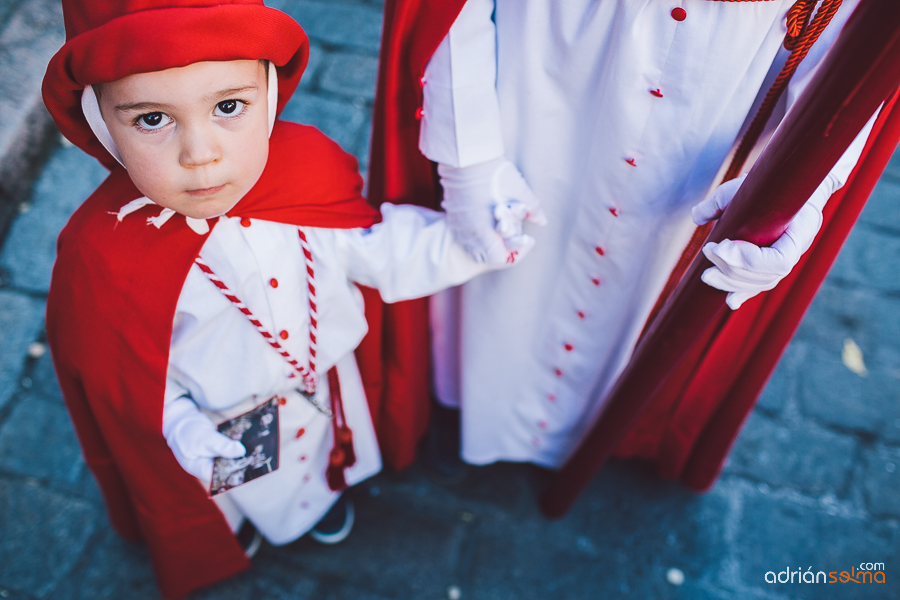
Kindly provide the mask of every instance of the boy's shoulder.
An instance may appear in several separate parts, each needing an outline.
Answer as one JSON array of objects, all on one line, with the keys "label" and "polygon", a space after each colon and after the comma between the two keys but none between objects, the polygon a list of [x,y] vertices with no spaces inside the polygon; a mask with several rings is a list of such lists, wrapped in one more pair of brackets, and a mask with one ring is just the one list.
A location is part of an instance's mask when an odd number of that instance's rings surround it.
[{"label": "boy's shoulder", "polygon": [[[284,163],[291,163],[293,168],[307,169],[311,173],[319,173],[319,176],[327,176],[337,171],[358,176],[358,162],[354,156],[343,149],[337,142],[330,138],[315,126],[286,121],[277,120],[270,139],[269,166],[279,167]],[[324,168],[325,172],[319,171]]]}]

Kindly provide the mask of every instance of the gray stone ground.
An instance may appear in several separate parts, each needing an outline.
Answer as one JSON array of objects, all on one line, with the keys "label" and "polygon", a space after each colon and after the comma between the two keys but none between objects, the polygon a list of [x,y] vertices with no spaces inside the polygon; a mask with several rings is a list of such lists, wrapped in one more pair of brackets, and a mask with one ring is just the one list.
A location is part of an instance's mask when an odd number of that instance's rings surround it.
[{"label": "gray stone ground", "polygon": [[[459,487],[444,488],[429,482],[419,465],[402,474],[383,473],[353,490],[359,521],[349,541],[327,549],[304,539],[282,548],[263,546],[251,572],[193,596],[204,599],[273,598],[384,600],[446,598],[454,585],[465,599],[613,598],[775,599],[900,598],[900,303],[900,153],[887,172],[741,436],[722,479],[709,494],[698,496],[658,479],[638,464],[617,461],[600,474],[566,519],[551,523],[539,515],[534,498],[545,474],[525,465],[502,464],[478,469]],[[68,600],[159,598],[145,548],[122,541],[111,531],[94,480],[86,470],[42,341],[43,313],[57,234],[72,211],[104,177],[104,170],[75,148],[58,145],[9,231],[0,259],[0,598]],[[378,2],[281,0],[278,4],[305,25],[313,41],[311,68],[285,117],[316,124],[365,161],[382,10]],[[884,562],[887,584],[766,584],[766,571],[843,571],[864,562]],[[851,371],[841,359],[848,339],[861,348],[867,373]],[[673,567],[684,573],[683,585],[668,584],[666,574]],[[0,27],[10,4],[0,2]]]}]

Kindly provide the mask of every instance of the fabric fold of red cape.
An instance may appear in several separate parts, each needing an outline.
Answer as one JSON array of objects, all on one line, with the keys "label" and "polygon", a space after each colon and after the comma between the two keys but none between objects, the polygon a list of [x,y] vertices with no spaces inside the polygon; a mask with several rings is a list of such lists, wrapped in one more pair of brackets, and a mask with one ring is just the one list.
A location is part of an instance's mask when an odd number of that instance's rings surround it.
[{"label": "fabric fold of red cape", "polygon": [[[128,540],[146,540],[161,590],[165,598],[179,598],[194,590],[250,567],[224,518],[197,481],[180,467],[161,433],[162,410],[174,313],[185,278],[208,235],[196,235],[178,214],[157,230],[146,219],[159,213],[159,207],[147,206],[118,223],[115,213],[125,204],[141,196],[124,169],[117,168],[74,214],[60,236],[47,307],[48,339],[60,384],[87,462],[101,487],[114,528]],[[228,215],[261,219],[294,225],[335,228],[370,227],[381,218],[361,195],[362,183],[355,159],[313,127],[278,121],[271,137],[269,159],[261,179]],[[379,372],[380,366],[360,357],[369,372]]]},{"label": "fabric fold of red cape", "polygon": [[[715,482],[741,428],[821,284],[900,139],[900,114],[893,99],[885,105],[859,162],[845,186],[831,197],[826,207],[824,224],[815,242],[790,275],[774,289],[748,301],[708,338],[709,343],[683,364],[680,372],[671,377],[672,383],[653,399],[617,450],[617,456],[642,458],[654,462],[661,476],[680,480],[694,491],[707,491]],[[370,167],[370,196],[381,200],[423,203],[423,197],[437,206],[440,193],[431,163],[418,151],[419,123],[415,113],[422,103],[421,82],[425,66],[461,10],[466,0],[386,0]],[[427,352],[410,361],[405,370],[415,372],[429,369]],[[427,316],[424,307],[419,315],[406,315],[427,328]]]}]

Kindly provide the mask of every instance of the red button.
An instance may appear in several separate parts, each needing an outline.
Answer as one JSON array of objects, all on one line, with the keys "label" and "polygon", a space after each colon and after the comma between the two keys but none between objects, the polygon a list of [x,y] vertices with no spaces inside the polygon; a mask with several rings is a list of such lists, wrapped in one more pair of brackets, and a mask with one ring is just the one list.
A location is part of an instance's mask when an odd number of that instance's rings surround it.
[{"label": "red button", "polygon": [[310,476],[309,474],[305,474],[303,478],[303,482],[307,482],[310,480]]},{"label": "red button", "polygon": [[547,427],[547,422],[542,420],[542,421],[539,422],[538,425],[541,429],[546,429]]},{"label": "red button", "polygon": [[279,405],[283,406],[286,405],[287,401],[286,398],[282,397],[279,397],[278,400]]},{"label": "red button", "polygon": [[627,158],[629,159],[625,159],[625,162],[632,166],[635,166],[636,168],[636,160],[633,158]]},{"label": "red button", "polygon": [[424,113],[424,109],[421,107],[419,107],[416,112],[415,115],[416,119],[419,120],[423,117]]},{"label": "red button", "polygon": [[617,217],[619,216],[619,212],[617,208],[613,207],[611,208],[609,208],[609,212],[615,217]]},{"label": "red button", "polygon": [[298,439],[304,435],[305,433],[305,428],[300,427],[298,430],[295,437]]},{"label": "red button", "polygon": [[251,220],[248,218],[243,218],[240,220],[240,224],[244,227],[250,227],[251,225]]},{"label": "red button", "polygon": [[554,371],[555,375],[558,377],[562,377],[563,373],[561,369],[557,368]]},{"label": "red button", "polygon": [[579,319],[584,320],[586,317],[586,313],[582,311],[577,311],[577,315]]},{"label": "red button", "polygon": [[532,441],[533,446],[538,447],[540,446],[540,442],[539,438],[535,437],[534,437]]},{"label": "red button", "polygon": [[289,334],[286,330],[282,330],[279,334],[279,336],[282,340],[286,340],[289,338]]},{"label": "red button", "polygon": [[649,90],[651,94],[656,97],[660,98],[664,97],[660,89]]},{"label": "red button", "polygon": [[686,10],[680,7],[676,7],[671,11],[671,15],[673,19],[679,22],[684,21],[687,16]]},{"label": "red button", "polygon": [[564,343],[564,348],[567,352],[571,352],[574,348],[574,346],[570,343],[566,343],[565,345]]},{"label": "red button", "polygon": [[601,280],[598,278],[595,277],[591,279],[591,281],[595,286],[599,286],[601,284]]},{"label": "red button", "polygon": [[552,403],[556,402],[556,397],[554,394],[550,394],[549,396],[548,394],[548,401]]},{"label": "red button", "polygon": [[596,246],[595,249],[595,251],[598,255],[603,256],[605,255],[605,250],[600,246]]},{"label": "red button", "polygon": [[272,278],[269,283],[272,288],[277,288],[279,284],[277,279],[276,278]]},{"label": "red button", "polygon": [[302,455],[299,460],[302,462],[305,462],[307,460],[307,456],[306,455]]}]

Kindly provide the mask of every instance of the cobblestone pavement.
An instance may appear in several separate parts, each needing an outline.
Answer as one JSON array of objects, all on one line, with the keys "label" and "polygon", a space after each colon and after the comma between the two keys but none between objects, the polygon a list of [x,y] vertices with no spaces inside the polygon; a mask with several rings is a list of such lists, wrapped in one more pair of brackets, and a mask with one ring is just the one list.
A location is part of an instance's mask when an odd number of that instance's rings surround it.
[{"label": "cobblestone pavement", "polygon": [[[324,548],[304,539],[279,549],[264,545],[251,572],[195,595],[197,599],[280,598],[380,600],[460,598],[485,599],[607,598],[774,599],[900,598],[900,153],[887,172],[741,436],[722,479],[709,494],[698,496],[658,479],[635,463],[616,462],[602,472],[566,519],[550,523],[537,513],[535,497],[545,475],[530,466],[503,464],[477,469],[464,484],[447,489],[428,482],[419,465],[400,475],[384,473],[353,489],[359,519],[351,538],[339,546]],[[0,598],[74,600],[158,598],[146,549],[120,540],[110,529],[97,488],[85,467],[43,344],[43,313],[57,234],[71,212],[104,177],[104,170],[78,150],[61,144],[48,161],[28,203],[23,203],[0,256]],[[377,2],[281,0],[275,4],[299,19],[314,40],[310,68],[285,117],[316,124],[365,162],[380,31],[381,6]],[[772,584],[765,581],[766,571],[849,571],[863,563],[885,563],[886,584]],[[685,575],[681,586],[667,582],[667,572],[675,567]]]}]

